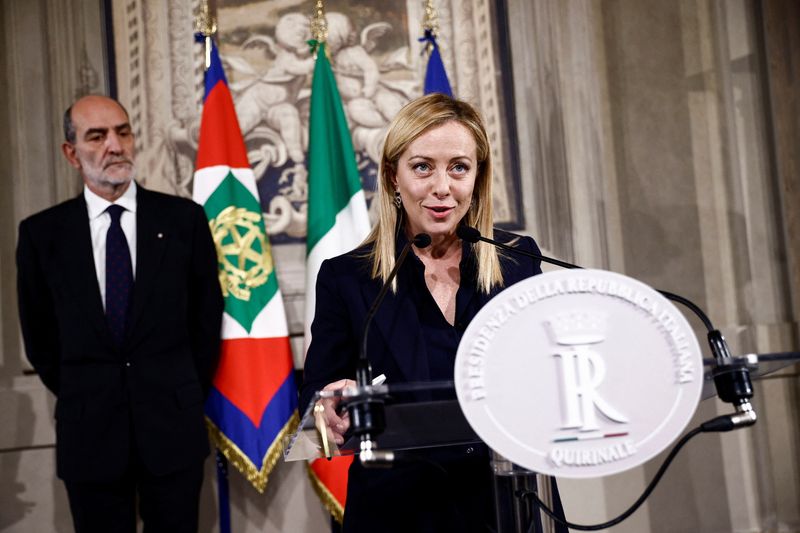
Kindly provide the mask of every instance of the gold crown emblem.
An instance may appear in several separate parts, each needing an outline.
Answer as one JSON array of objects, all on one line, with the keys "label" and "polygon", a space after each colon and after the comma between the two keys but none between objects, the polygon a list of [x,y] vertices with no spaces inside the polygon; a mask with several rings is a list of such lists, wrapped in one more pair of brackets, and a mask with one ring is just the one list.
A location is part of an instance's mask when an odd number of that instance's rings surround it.
[{"label": "gold crown emblem", "polygon": [[605,313],[592,310],[571,310],[558,313],[544,324],[553,342],[563,345],[595,344],[605,340],[606,320]]}]

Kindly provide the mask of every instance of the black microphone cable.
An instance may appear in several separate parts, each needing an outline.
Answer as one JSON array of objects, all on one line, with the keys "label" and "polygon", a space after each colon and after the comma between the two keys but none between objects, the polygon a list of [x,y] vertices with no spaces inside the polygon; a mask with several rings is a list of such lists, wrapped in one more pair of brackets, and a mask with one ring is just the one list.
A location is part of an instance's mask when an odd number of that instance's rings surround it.
[{"label": "black microphone cable", "polygon": [[[584,269],[584,267],[539,254],[520,249],[481,235],[480,231],[473,227],[461,225],[456,230],[457,236],[463,240],[473,244],[479,241],[484,242],[514,253],[525,256],[568,269]],[[661,294],[667,298],[683,305],[690,309],[703,323],[706,328],[709,332],[716,331],[710,320],[700,307],[688,299],[670,292],[656,289]]]},{"label": "black microphone cable", "polygon": [[[640,496],[627,510],[611,520],[597,524],[576,524],[561,518],[542,501],[534,491],[522,491],[516,495],[522,498],[531,498],[534,502],[550,519],[559,524],[572,529],[583,531],[596,531],[606,529],[618,524],[628,518],[640,507],[653,491],[674,459],[683,447],[694,437],[701,433],[712,432],[725,432],[736,429],[736,425],[731,421],[729,415],[721,415],[704,423],[688,432],[674,445],[658,470],[654,477]],[[529,533],[533,532],[534,523],[530,523]]]},{"label": "black microphone cable", "polygon": [[[683,305],[693,312],[701,321],[708,332],[707,339],[718,368],[721,368],[720,375],[725,374],[721,381],[730,381],[734,382],[722,384],[724,388],[745,391],[751,389],[749,375],[745,375],[738,365],[731,369],[732,356],[723,335],[713,324],[705,312],[696,304],[687,298],[664,290],[655,289],[661,294],[668,299]],[[584,267],[520,249],[483,236],[476,228],[464,225],[459,225],[456,231],[458,237],[465,241],[473,244],[479,241],[487,243],[516,254],[525,256],[568,269],[583,269]],[[735,402],[723,399],[731,404]]]}]

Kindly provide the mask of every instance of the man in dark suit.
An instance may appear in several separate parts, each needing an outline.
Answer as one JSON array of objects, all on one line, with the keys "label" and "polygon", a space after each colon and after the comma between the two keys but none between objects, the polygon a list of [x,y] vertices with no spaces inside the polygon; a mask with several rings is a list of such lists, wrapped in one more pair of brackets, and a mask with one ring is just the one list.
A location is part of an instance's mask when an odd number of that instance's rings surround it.
[{"label": "man in dark suit", "polygon": [[76,532],[135,532],[137,500],[146,531],[197,531],[199,493],[203,475],[203,462],[209,451],[203,416],[203,402],[217,361],[223,302],[218,280],[216,254],[203,209],[192,201],[146,190],[135,182],[134,137],[127,113],[117,101],[101,96],[88,96],[77,100],[65,114],[63,154],[84,180],[84,191],[77,197],[32,216],[20,223],[17,255],[19,313],[27,356],[44,383],[56,396],[56,451],[58,476],[65,481]]}]

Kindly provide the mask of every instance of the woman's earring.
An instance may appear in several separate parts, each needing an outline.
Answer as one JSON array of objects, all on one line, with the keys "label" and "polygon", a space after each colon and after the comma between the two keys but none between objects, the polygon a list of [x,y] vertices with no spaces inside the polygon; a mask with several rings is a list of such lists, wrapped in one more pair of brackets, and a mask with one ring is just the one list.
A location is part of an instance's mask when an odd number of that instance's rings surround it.
[{"label": "woman's earring", "polygon": [[399,210],[402,206],[402,201],[401,196],[399,192],[399,190],[395,190],[394,197],[394,203],[397,209]]}]

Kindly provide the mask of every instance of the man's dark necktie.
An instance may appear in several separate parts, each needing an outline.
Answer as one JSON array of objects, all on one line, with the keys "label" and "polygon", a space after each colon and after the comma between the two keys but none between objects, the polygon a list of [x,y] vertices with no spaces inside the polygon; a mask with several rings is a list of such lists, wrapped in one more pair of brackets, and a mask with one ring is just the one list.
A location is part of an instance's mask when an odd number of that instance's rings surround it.
[{"label": "man's dark necktie", "polygon": [[108,230],[106,238],[106,316],[108,325],[115,343],[120,346],[124,336],[127,314],[133,282],[133,276],[130,252],[126,238],[120,223],[122,213],[125,209],[118,205],[111,205],[106,209],[111,218],[111,224]]}]

